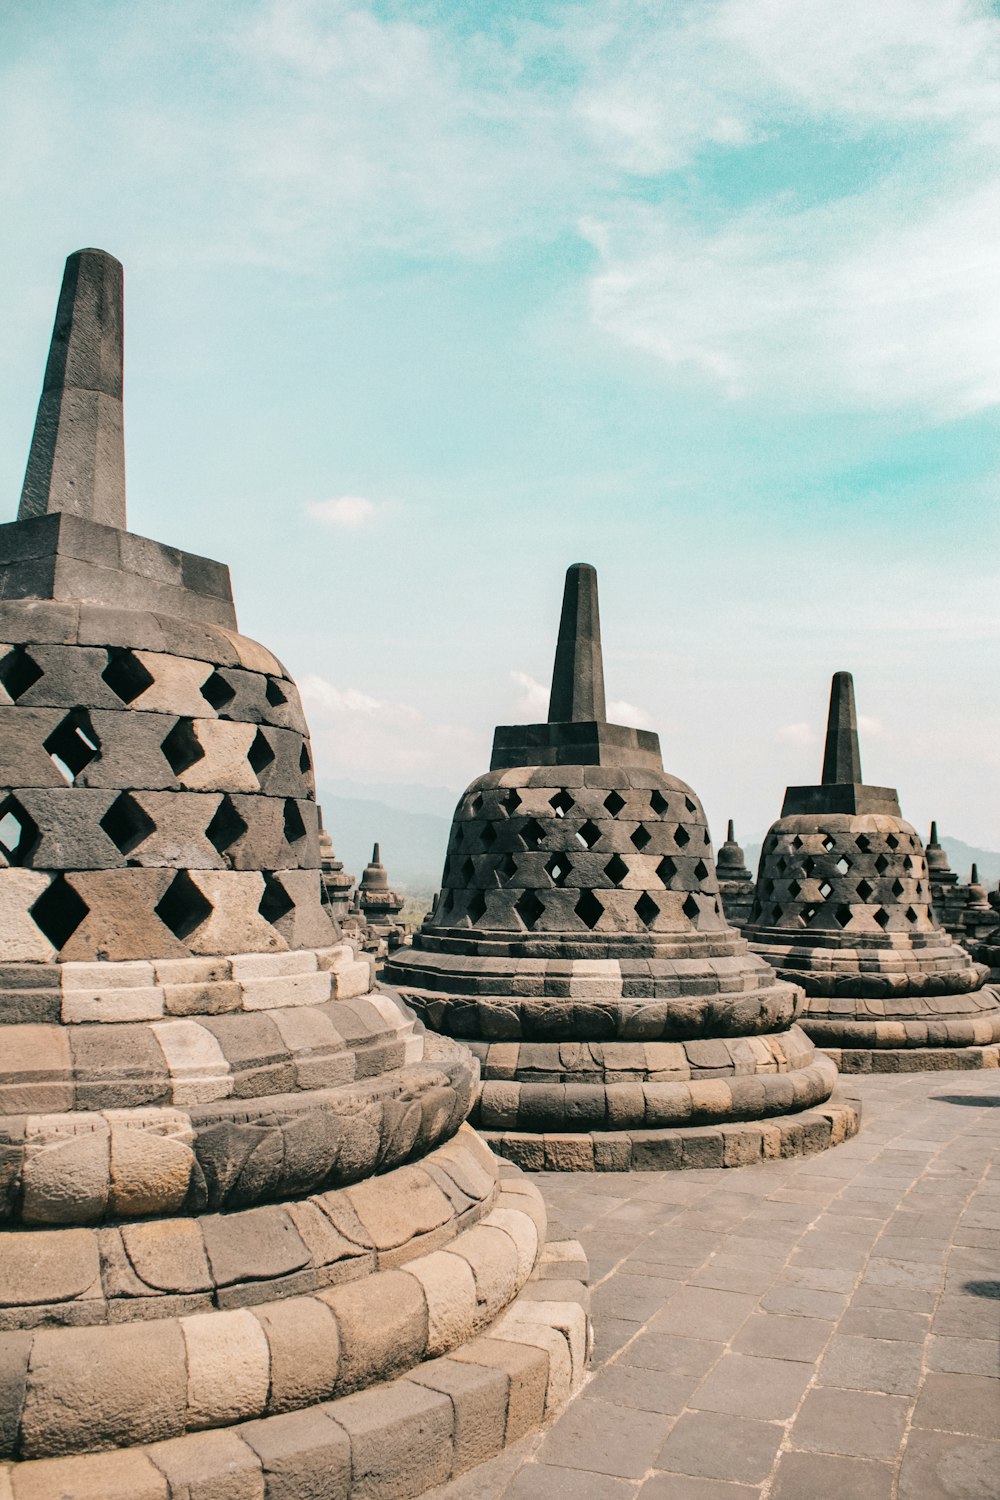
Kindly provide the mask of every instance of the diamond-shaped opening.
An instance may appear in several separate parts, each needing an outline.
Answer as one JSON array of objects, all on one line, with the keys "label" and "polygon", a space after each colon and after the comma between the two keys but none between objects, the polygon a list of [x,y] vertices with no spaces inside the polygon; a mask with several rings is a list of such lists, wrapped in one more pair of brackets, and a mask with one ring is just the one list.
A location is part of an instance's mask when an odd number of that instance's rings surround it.
[{"label": "diamond-shaped opening", "polygon": [[858,884],[857,889],[857,893],[863,902],[867,902],[873,893],[874,887],[866,880],[862,879]]},{"label": "diamond-shaped opening", "polygon": [[286,841],[290,844],[294,844],[306,836],[306,827],[297,800],[293,798],[285,799],[283,814],[284,836]]},{"label": "diamond-shaped opening", "polygon": [[477,817],[481,811],[484,804],[484,799],[481,792],[476,792],[470,800],[469,805],[469,812],[473,817]]},{"label": "diamond-shaped opening", "polygon": [[482,890],[476,890],[470,896],[467,903],[467,913],[473,926],[480,921],[486,910],[486,900]]},{"label": "diamond-shaped opening", "polygon": [[874,914],[874,920],[883,930],[887,927],[890,921],[890,914],[882,906]]},{"label": "diamond-shaped opening", "polygon": [[130,650],[110,651],[107,666],[101,675],[105,682],[124,703],[130,703],[148,689],[154,681],[154,677],[140,660]]},{"label": "diamond-shaped opening", "polygon": [[669,808],[669,802],[658,789],[654,789],[650,796],[650,805],[653,812],[656,816],[661,817],[666,814]]},{"label": "diamond-shaped opening", "polygon": [[517,865],[512,855],[508,852],[503,855],[496,867],[496,872],[498,879],[498,883],[503,882],[509,882],[517,870]]},{"label": "diamond-shaped opening", "polygon": [[779,904],[774,904],[772,911],[772,925],[777,923],[783,915],[783,907]]},{"label": "diamond-shaped opening", "polygon": [[650,926],[660,914],[660,909],[655,901],[647,892],[643,892],[635,905],[636,914],[646,927]]},{"label": "diamond-shaped opening", "polygon": [[44,742],[44,748],[68,784],[73,785],[81,773],[100,752],[100,743],[88,714],[82,709],[73,709],[55,728]]},{"label": "diamond-shaped opening", "polygon": [[266,701],[273,707],[279,707],[287,703],[287,696],[277,679],[272,676],[266,677],[265,693]]},{"label": "diamond-shaped opening", "polygon": [[457,850],[464,842],[464,824],[457,822],[453,824],[451,839],[451,846],[453,850]]},{"label": "diamond-shaped opening", "polygon": [[604,806],[612,817],[617,817],[618,815],[626,805],[626,799],[622,798],[616,790],[612,790],[604,800]]},{"label": "diamond-shaped opening", "polygon": [[216,669],[200,687],[201,694],[216,711],[220,710],[233,700],[236,695],[236,690]]},{"label": "diamond-shaped opening", "polygon": [[709,876],[709,869],[703,860],[699,859],[694,869],[694,875],[699,882],[705,881]]},{"label": "diamond-shaped opening", "polygon": [[851,870],[851,863],[845,856],[841,856],[836,863],[836,867],[841,873],[846,875]]},{"label": "diamond-shaped opening", "polygon": [[675,842],[680,848],[684,848],[690,841],[690,835],[687,830],[683,825],[678,825],[675,831],[674,838]]},{"label": "diamond-shaped opening", "polygon": [[29,913],[38,928],[57,951],[61,950],[86,916],[89,909],[84,901],[62,874],[56,876],[29,909]]},{"label": "diamond-shaped opening", "polygon": [[545,831],[537,819],[531,818],[525,824],[520,831],[519,835],[526,849],[537,850],[541,845],[545,836]]},{"label": "diamond-shaped opening", "polygon": [[247,753],[247,759],[255,774],[258,774],[275,760],[275,753],[263,729],[258,729],[254,739]]},{"label": "diamond-shaped opening", "polygon": [[307,745],[303,744],[300,752],[299,763],[299,767],[301,774],[306,775],[311,771],[312,765],[310,754]]},{"label": "diamond-shaped opening", "polygon": [[556,793],[550,800],[550,804],[557,818],[564,818],[568,812],[573,808],[575,804],[574,800],[567,791],[563,789]]},{"label": "diamond-shaped opening", "polygon": [[907,855],[904,860],[904,865],[907,870],[912,872],[914,868],[914,861],[912,855]]},{"label": "diamond-shaped opening", "polygon": [[7,653],[0,662],[0,682],[12,700],[16,701],[20,697],[44,675],[43,670],[22,646],[17,646]]},{"label": "diamond-shaped opening", "polygon": [[494,823],[487,822],[482,826],[480,834],[481,841],[485,849],[490,849],[498,836]]},{"label": "diamond-shaped opening", "polygon": [[604,914],[604,907],[593,891],[587,889],[581,895],[575,906],[575,911],[585,926],[592,930]]},{"label": "diamond-shaped opening", "polygon": [[922,881],[918,880],[916,886],[916,894],[921,897],[924,892],[924,885]]},{"label": "diamond-shaped opening", "polygon": [[631,841],[635,848],[640,851],[650,843],[652,836],[643,824],[639,824],[631,835]]},{"label": "diamond-shaped opening", "polygon": [[537,921],[544,911],[544,904],[534,890],[525,890],[514,904],[514,910],[527,930],[533,930]]},{"label": "diamond-shaped opening", "polygon": [[13,795],[8,795],[0,804],[0,852],[10,866],[23,866],[29,862],[40,840],[40,830],[32,817]]},{"label": "diamond-shaped opening", "polygon": [[601,831],[593,821],[588,819],[575,834],[577,841],[586,849],[592,849],[601,838]]},{"label": "diamond-shaped opening", "polygon": [[796,880],[792,880],[789,885],[789,893],[793,900],[797,898],[800,894],[802,889],[801,885]]},{"label": "diamond-shaped opening", "polygon": [[185,870],[179,870],[155,909],[155,914],[181,942],[210,916],[213,908]]},{"label": "diamond-shaped opening", "polygon": [[454,906],[454,893],[449,889],[444,895],[441,905],[441,914],[446,916],[451,912]]},{"label": "diamond-shaped opening", "polygon": [[774,893],[775,883],[773,879],[769,878],[762,883],[761,894],[765,897],[769,896]]},{"label": "diamond-shaped opening", "polygon": [[670,856],[664,856],[657,865],[656,874],[664,886],[668,885],[670,881],[677,873],[677,866]]},{"label": "diamond-shaped opening", "polygon": [[874,861],[875,868],[879,874],[883,874],[890,865],[890,861],[886,855],[880,854]]},{"label": "diamond-shaped opening", "polygon": [[833,887],[829,882],[823,881],[819,887],[819,894],[824,900],[829,898],[832,893]]},{"label": "diamond-shaped opening", "polygon": [[851,908],[847,904],[842,904],[837,907],[834,913],[835,919],[843,929],[850,923],[853,914]]},{"label": "diamond-shaped opening", "polygon": [[564,885],[571,871],[572,866],[566,854],[555,853],[549,858],[544,867],[553,884],[560,887]]},{"label": "diamond-shaped opening", "polygon": [[689,796],[685,796],[685,806],[688,812],[693,814],[698,811],[697,805]]},{"label": "diamond-shaped opening", "polygon": [[700,916],[700,907],[693,895],[689,894],[683,904],[682,909],[683,913],[689,920],[694,921]]},{"label": "diamond-shaped opening", "polygon": [[500,804],[508,817],[513,816],[522,803],[522,799],[517,791],[513,788],[508,788],[501,800]]},{"label": "diamond-shaped opening", "polygon": [[604,873],[615,887],[619,886],[628,874],[628,866],[625,860],[619,855],[615,853],[604,867]]},{"label": "diamond-shaped opening", "polygon": [[919,921],[919,915],[915,909],[911,906],[909,906],[906,911],[905,915],[907,920],[912,923],[915,923]]},{"label": "diamond-shaped opening", "polygon": [[792,847],[797,850],[801,849],[803,846],[803,841],[797,834],[792,841]]},{"label": "diamond-shaped opening", "polygon": [[223,854],[241,837],[246,833],[248,826],[229,796],[224,794],[206,830],[206,836],[218,853]]},{"label": "diamond-shaped opening", "polygon": [[708,828],[704,828],[703,841],[706,846],[710,846],[711,840]]},{"label": "diamond-shaped opening", "polygon": [[816,862],[811,856],[807,856],[802,865],[803,872],[806,878],[811,878],[816,868]]},{"label": "diamond-shaped opening", "polygon": [[859,850],[863,852],[869,852],[871,846],[870,841],[865,834],[860,834],[855,838],[855,843]]},{"label": "diamond-shaped opening", "polygon": [[463,885],[467,887],[471,885],[474,876],[476,871],[476,867],[472,858],[467,856],[463,862],[461,868],[461,877]]},{"label": "diamond-shaped opening", "polygon": [[897,878],[893,883],[891,888],[892,894],[898,898],[903,894],[905,888],[901,881]]},{"label": "diamond-shaped opening", "polygon": [[123,792],[113,802],[100,821],[100,826],[122,855],[128,855],[150,836],[156,827],[155,822],[129,792]]},{"label": "diamond-shaped opening", "polygon": [[259,913],[265,920],[273,925],[291,912],[295,904],[279,879],[273,874],[264,871],[265,886],[258,908]]},{"label": "diamond-shaped opening", "polygon": [[199,760],[205,757],[205,750],[198,740],[193,727],[193,721],[189,718],[179,718],[161,744],[161,750],[175,776],[179,776]]},{"label": "diamond-shaped opening", "polygon": [[776,867],[780,875],[783,874],[788,867],[788,860],[782,855],[776,860]]},{"label": "diamond-shaped opening", "polygon": [[900,841],[894,834],[891,833],[887,835],[886,842],[889,848],[894,850],[898,848]]},{"label": "diamond-shaped opening", "polygon": [[819,908],[813,904],[809,904],[804,906],[801,912],[801,916],[803,921],[806,925],[810,924],[817,914]]},{"label": "diamond-shaped opening", "polygon": [[822,844],[823,849],[828,853],[832,851],[835,848],[836,840],[828,834],[823,837]]}]

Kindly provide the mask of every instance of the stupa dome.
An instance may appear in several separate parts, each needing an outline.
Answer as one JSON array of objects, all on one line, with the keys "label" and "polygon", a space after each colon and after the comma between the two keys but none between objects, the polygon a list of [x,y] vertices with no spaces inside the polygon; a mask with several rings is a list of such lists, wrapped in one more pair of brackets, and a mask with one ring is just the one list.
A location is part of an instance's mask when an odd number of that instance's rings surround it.
[{"label": "stupa dome", "polygon": [[780,819],[771,828],[763,844],[753,909],[745,933],[755,951],[806,991],[807,1003],[801,1025],[818,1044],[833,1051],[844,1068],[856,1071],[942,1066],[957,1048],[989,1046],[1000,1038],[1000,1008],[992,991],[982,989],[986,970],[940,928],[932,908],[928,865],[919,835],[901,816],[896,790],[862,783],[853,683],[850,673],[838,672],[833,679],[821,785],[788,787]]},{"label": "stupa dome", "polygon": [[[586,1354],[586,1315],[577,1300],[532,1301],[519,1295],[547,1252],[541,1196],[464,1125],[478,1077],[476,1060],[448,1039],[430,1036],[337,930],[321,900],[319,828],[309,738],[294,682],[273,654],[238,632],[227,568],[126,531],[122,427],[122,266],[105,252],[86,249],[68,259],[18,520],[0,528],[0,1187],[0,1492],[49,1500],[73,1494],[123,1500],[172,1495],[317,1495],[388,1493],[416,1493],[489,1456],[566,1396]],[[452,1397],[464,1370],[484,1403],[475,1433],[456,1433]],[[507,1373],[531,1368],[532,1397],[512,1413]],[[413,1430],[431,1435],[415,1453]]]},{"label": "stupa dome", "polygon": [[[496,728],[491,771],[471,783],[456,807],[438,901],[412,942],[393,957],[385,973],[431,1028],[466,1041],[482,1063],[483,1081],[476,1116],[496,1148],[530,1166],[628,1167],[643,1158],[660,1166],[743,1159],[763,1153],[766,1134],[759,1125],[709,1139],[689,1127],[765,1119],[826,1102],[836,1073],[795,1027],[802,992],[776,977],[730,926],[723,913],[707,820],[697,796],[685,782],[663,771],[657,735],[606,721],[596,574],[591,566],[577,563],[567,573],[547,723]],[[807,1120],[822,1144],[830,1141],[834,1115]]]}]

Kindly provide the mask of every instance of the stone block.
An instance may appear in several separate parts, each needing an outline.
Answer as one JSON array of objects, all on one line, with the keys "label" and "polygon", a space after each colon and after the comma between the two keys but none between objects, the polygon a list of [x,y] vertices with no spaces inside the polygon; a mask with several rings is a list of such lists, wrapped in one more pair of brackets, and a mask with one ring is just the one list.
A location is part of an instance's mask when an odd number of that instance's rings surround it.
[{"label": "stone block", "polygon": [[275,928],[261,916],[259,909],[265,886],[264,876],[257,872],[213,871],[200,870],[191,872],[190,878],[212,909],[193,931],[186,935],[187,946],[196,954],[216,954],[277,951],[287,946]]},{"label": "stone block", "polygon": [[191,1428],[222,1426],[260,1416],[264,1413],[268,1399],[270,1368],[269,1346],[262,1326],[250,1311],[242,1309],[198,1314],[181,1319],[180,1325],[187,1353],[187,1422]]},{"label": "stone block", "polygon": [[292,976],[245,981],[243,987],[243,1008],[247,1010],[269,1010],[281,1007],[314,1006],[330,1001],[330,976],[323,971]]},{"label": "stone block", "polygon": [[116,867],[122,865],[122,854],[101,826],[101,820],[116,799],[115,792],[108,789],[96,790],[62,785],[58,787],[18,789],[17,800],[38,826],[39,839],[31,857],[32,868],[50,871]]},{"label": "stone block", "polygon": [[265,1500],[347,1500],[351,1490],[351,1466],[350,1439],[346,1431],[320,1408],[314,1408],[244,1424],[239,1435],[259,1456],[265,1480]]},{"label": "stone block", "polygon": [[339,1340],[337,1323],[329,1309],[317,1298],[299,1297],[274,1302],[257,1307],[254,1311],[265,1332],[270,1350],[271,1385],[268,1409],[270,1413],[288,1412],[330,1398],[337,1383],[339,1360]]},{"label": "stone block", "polygon": [[3,878],[0,882],[0,960],[7,962],[51,963],[55,958],[57,951],[30,914],[30,908],[50,886],[50,876],[32,869],[3,869]]},{"label": "stone block", "polygon": [[108,1446],[130,1446],[174,1435],[183,1430],[186,1404],[185,1350],[177,1324],[169,1319],[148,1323],[129,1323],[111,1327],[38,1329],[35,1333],[22,1424],[22,1451],[25,1458],[58,1456]]},{"label": "stone block", "polygon": [[28,1364],[32,1341],[31,1332],[11,1332],[0,1337],[0,1459],[12,1457],[16,1450],[26,1389]]},{"label": "stone block", "polygon": [[86,871],[69,875],[66,881],[87,907],[86,914],[60,950],[63,960],[122,960],[145,959],[154,954],[161,957],[184,956],[188,951],[158,916],[155,910],[173,879],[170,870],[128,868]]},{"label": "stone block", "polygon": [[488,1367],[504,1374],[508,1384],[507,1413],[505,1440],[507,1446],[536,1429],[544,1418],[549,1372],[549,1361],[546,1351],[535,1345],[487,1336],[477,1339],[455,1351],[452,1357],[454,1361]]},{"label": "stone block", "polygon": [[124,1108],[167,1102],[169,1098],[169,1078],[163,1055],[150,1026],[143,1024],[120,1023],[112,1026],[83,1024],[68,1029],[75,1081],[75,1109],[79,1111]]},{"label": "stone block", "polygon": [[150,1028],[161,1051],[170,1080],[172,1100],[179,1105],[204,1103],[228,1097],[234,1086],[229,1063],[215,1035],[196,1021],[179,1019],[159,1022]]},{"label": "stone block", "polygon": [[192,1133],[177,1120],[162,1122],[159,1130],[149,1119],[142,1123],[112,1122],[110,1142],[110,1212],[125,1218],[179,1212],[186,1200],[195,1158],[189,1142]]},{"label": "stone block", "polygon": [[219,794],[169,790],[138,789],[129,793],[131,800],[153,826],[140,843],[143,866],[176,869],[227,868],[227,859],[207,836],[222,799]]},{"label": "stone block", "polygon": [[200,1224],[214,1279],[219,1286],[250,1280],[262,1280],[290,1275],[308,1265],[310,1256],[287,1213],[279,1205],[266,1205],[236,1214],[213,1214],[202,1216]]},{"label": "stone block", "polygon": [[403,1380],[338,1400],[329,1411],[350,1436],[352,1461],[351,1500],[406,1500],[449,1478],[452,1470],[453,1448],[453,1412],[451,1400],[446,1394]]},{"label": "stone block", "polygon": [[497,1316],[511,1301],[518,1289],[518,1251],[509,1236],[499,1229],[478,1225],[460,1235],[446,1253],[459,1255],[471,1265],[475,1277],[480,1316],[487,1319]]},{"label": "stone block", "polygon": [[159,652],[137,650],[130,653],[152,678],[152,682],[130,702],[134,710],[198,718],[206,716],[210,713],[210,704],[200,689],[212,675],[214,668],[210,662]]},{"label": "stone block", "polygon": [[425,1356],[428,1334],[428,1310],[420,1281],[404,1272],[391,1270],[318,1293],[319,1299],[327,1304],[336,1319],[340,1338],[341,1358],[338,1379],[338,1391],[350,1391],[410,1368]]},{"label": "stone block", "polygon": [[452,1475],[456,1476],[494,1456],[504,1447],[509,1386],[505,1372],[492,1367],[445,1359],[427,1361],[408,1376],[408,1380],[445,1394],[451,1399],[454,1414],[453,1437],[454,1446]]},{"label": "stone block", "polygon": [[106,1500],[166,1500],[171,1500],[166,1480],[147,1455],[139,1451],[119,1450],[90,1455],[22,1463],[13,1471],[13,1500]]},{"label": "stone block", "polygon": [[48,1129],[40,1116],[35,1132],[27,1135],[23,1174],[22,1217],[27,1224],[64,1224],[92,1222],[101,1218],[105,1212],[110,1188],[110,1131],[103,1120],[85,1122],[92,1128],[78,1129],[72,1116]]},{"label": "stone block", "polygon": [[171,1500],[238,1500],[266,1500],[262,1467],[256,1454],[234,1431],[192,1432],[176,1439],[155,1444],[149,1449],[149,1457],[169,1481]]},{"label": "stone block", "polygon": [[95,1236],[85,1229],[67,1229],[59,1231],[37,1231],[31,1234],[9,1234],[4,1237],[3,1254],[0,1264],[0,1306],[14,1307],[58,1302],[100,1294],[100,1266]]},{"label": "stone block", "polygon": [[121,1022],[160,1019],[164,1015],[165,998],[163,988],[150,985],[129,989],[113,987],[89,989],[77,988],[63,990],[62,1019],[64,1024],[69,1025],[85,1022]]},{"label": "stone block", "polygon": [[47,1025],[6,1025],[3,1032],[3,1081],[0,1085],[0,1114],[49,1113],[72,1108],[71,1064],[68,1040],[61,1028]]},{"label": "stone block", "polygon": [[365,960],[356,960],[331,972],[333,998],[337,1000],[348,1000],[367,995],[372,985],[372,973],[370,964]]},{"label": "stone block", "polygon": [[123,1225],[120,1232],[125,1251],[136,1274],[146,1285],[158,1291],[173,1293],[191,1293],[209,1290],[213,1285],[200,1228],[197,1220],[180,1218],[165,1218],[147,1223]]},{"label": "stone block", "polygon": [[477,1322],[477,1303],[476,1284],[471,1265],[460,1256],[442,1251],[437,1251],[406,1262],[406,1272],[419,1281],[423,1289],[428,1311],[428,1335],[426,1356],[432,1358],[457,1348],[472,1336]]},{"label": "stone block", "polygon": [[47,787],[65,787],[65,779],[44,747],[44,743],[64,717],[63,710],[44,708],[23,708],[17,705],[0,705],[0,785],[14,788]]}]

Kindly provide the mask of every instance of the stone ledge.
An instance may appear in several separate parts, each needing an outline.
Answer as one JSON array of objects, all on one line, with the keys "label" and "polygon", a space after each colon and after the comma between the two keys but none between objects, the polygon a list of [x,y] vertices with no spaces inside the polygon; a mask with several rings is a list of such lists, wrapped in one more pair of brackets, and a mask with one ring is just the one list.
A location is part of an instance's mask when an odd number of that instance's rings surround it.
[{"label": "stone ledge", "polygon": [[823,1047],[818,1049],[836,1063],[841,1074],[880,1073],[887,1074],[955,1070],[972,1071],[1000,1068],[1000,1044],[994,1043],[989,1045],[890,1048],[847,1048]]},{"label": "stone ledge", "polygon": [[813,1154],[855,1135],[860,1127],[860,1103],[838,1091],[821,1107],[762,1121],[676,1129],[537,1134],[483,1130],[479,1132],[493,1150],[527,1171],[625,1171],[736,1167],[770,1159]]}]

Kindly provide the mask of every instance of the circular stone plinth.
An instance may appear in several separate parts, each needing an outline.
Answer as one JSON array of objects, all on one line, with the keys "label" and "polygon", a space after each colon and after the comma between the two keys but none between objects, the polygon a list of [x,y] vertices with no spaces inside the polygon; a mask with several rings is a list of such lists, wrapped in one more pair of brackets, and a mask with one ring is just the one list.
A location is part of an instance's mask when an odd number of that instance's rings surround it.
[{"label": "circular stone plinth", "polygon": [[860,1127],[860,1102],[837,1091],[819,1108],[759,1121],[728,1123],[716,1127],[543,1134],[478,1130],[494,1151],[529,1171],[658,1171],[742,1166],[777,1158],[813,1154],[854,1136]]},{"label": "circular stone plinth", "polygon": [[1000,1044],[994,1043],[986,1046],[957,1046],[897,1048],[840,1048],[826,1047],[817,1049],[834,1061],[842,1074],[879,1073],[909,1073],[921,1071],[976,1070],[1000,1068]]}]

